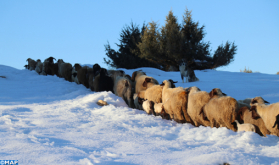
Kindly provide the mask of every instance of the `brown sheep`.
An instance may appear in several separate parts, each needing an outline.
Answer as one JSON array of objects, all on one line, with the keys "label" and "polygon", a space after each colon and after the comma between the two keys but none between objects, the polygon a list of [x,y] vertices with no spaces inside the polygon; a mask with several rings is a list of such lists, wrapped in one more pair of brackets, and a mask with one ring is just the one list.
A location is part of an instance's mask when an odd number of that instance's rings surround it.
[{"label": "brown sheep", "polygon": [[200,113],[202,115],[204,115],[204,120],[206,120],[206,117],[210,122],[210,126],[213,127],[226,127],[231,130],[236,131],[236,130],[233,124],[232,124],[236,119],[236,112],[238,108],[238,106],[237,101],[233,98],[229,96],[223,96],[225,97],[214,98],[209,101],[202,109]]},{"label": "brown sheep", "polygon": [[[162,113],[166,112],[170,117],[172,119],[179,123],[193,123],[190,117],[187,112],[187,108],[188,92],[187,93],[184,89],[180,89],[180,90],[175,91],[168,100],[164,103],[163,104]],[[163,116],[165,116],[164,114]]]},{"label": "brown sheep", "polygon": [[247,107],[244,107],[240,108],[237,114],[237,118],[238,117],[240,122],[243,123],[249,123],[254,125],[256,129],[256,133],[257,133],[261,136],[265,136],[270,134],[270,133],[267,129],[262,119],[263,118],[261,118],[257,115],[259,117],[254,117],[253,119],[252,114],[256,113],[258,113],[253,110],[255,112],[249,111],[251,110]]},{"label": "brown sheep", "polygon": [[89,67],[85,66],[81,68],[77,71],[77,77],[80,84],[82,84],[87,88],[89,88],[89,78],[87,74],[88,68]]},{"label": "brown sheep", "polygon": [[122,77],[118,76],[115,81],[113,90],[114,90],[115,95],[120,96],[126,103],[129,107],[134,108],[135,108],[135,107],[133,99],[132,84],[130,83],[132,83],[128,78],[124,77]]},{"label": "brown sheep", "polygon": [[26,61],[28,62],[29,70],[32,70],[30,71],[35,70],[36,66],[36,61],[30,58],[29,57]]},{"label": "brown sheep", "polygon": [[[141,95],[145,97],[141,97],[141,99],[152,101],[156,103],[161,103],[162,101],[162,96],[163,86],[159,85],[155,85],[151,87],[146,89],[144,93],[144,96],[142,93]],[[173,88],[175,88],[175,84],[173,84],[177,82],[174,82],[174,81],[170,79],[169,82],[170,82],[170,86]]]},{"label": "brown sheep", "polygon": [[[197,127],[201,125],[205,126],[209,126],[210,124],[211,123],[207,120],[204,120],[204,117],[201,115],[200,114],[201,109],[208,103],[211,98],[212,97],[216,97],[216,95],[214,92],[211,92],[211,95],[205,91],[201,91],[199,88],[195,87],[191,87],[192,88],[189,88],[188,107],[187,111],[189,115],[193,121],[194,122],[194,126],[198,126]],[[215,89],[211,90],[213,91]]]},{"label": "brown sheep", "polygon": [[[277,128],[275,128],[275,126],[277,123],[278,122],[277,117],[279,114],[279,103],[275,103],[268,105],[263,104],[265,103],[257,103],[259,102],[258,100],[254,98],[251,102],[251,107],[250,111],[255,110],[257,113],[263,120],[267,129],[274,135],[279,136],[279,129]],[[257,115],[253,115],[255,119],[255,117]]]},{"label": "brown sheep", "polygon": [[214,88],[214,90],[213,88],[209,94],[211,99],[212,98],[216,98],[224,96],[228,96],[226,94],[221,91],[222,90],[218,88]]},{"label": "brown sheep", "polygon": [[152,77],[146,76],[147,75],[142,75],[138,77],[137,78],[135,82],[135,93],[137,93],[143,90],[146,90],[148,88],[154,86],[152,85],[157,85],[159,84],[157,80]]},{"label": "brown sheep", "polygon": [[139,76],[140,77],[142,75],[147,75],[145,73],[140,70],[138,71],[133,72],[131,79],[134,83],[135,82]]},{"label": "brown sheep", "polygon": [[58,62],[58,76],[65,79],[66,80],[70,82],[72,81],[71,74],[72,76],[72,65],[70,63],[66,63],[61,59],[59,59]]}]

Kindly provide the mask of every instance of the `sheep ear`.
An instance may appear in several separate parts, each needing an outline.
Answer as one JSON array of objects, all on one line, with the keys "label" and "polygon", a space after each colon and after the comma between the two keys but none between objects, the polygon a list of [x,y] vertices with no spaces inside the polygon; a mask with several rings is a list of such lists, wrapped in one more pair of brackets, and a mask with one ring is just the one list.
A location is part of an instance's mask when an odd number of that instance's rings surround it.
[{"label": "sheep ear", "polygon": [[225,96],[227,96],[227,94],[223,93],[221,93]]},{"label": "sheep ear", "polygon": [[162,85],[161,83],[160,86],[164,86],[165,85],[162,81]]},{"label": "sheep ear", "polygon": [[263,99],[264,103],[270,104],[268,101],[264,100]]},{"label": "sheep ear", "polygon": [[261,118],[258,113],[254,110],[252,110],[252,118],[255,119]]},{"label": "sheep ear", "polygon": [[147,87],[147,83],[151,81],[151,78],[145,78],[145,81],[143,83],[143,87]]},{"label": "sheep ear", "polygon": [[276,120],[272,128],[275,128],[276,124],[277,126],[278,131],[279,129],[279,115],[277,115],[276,118]]}]

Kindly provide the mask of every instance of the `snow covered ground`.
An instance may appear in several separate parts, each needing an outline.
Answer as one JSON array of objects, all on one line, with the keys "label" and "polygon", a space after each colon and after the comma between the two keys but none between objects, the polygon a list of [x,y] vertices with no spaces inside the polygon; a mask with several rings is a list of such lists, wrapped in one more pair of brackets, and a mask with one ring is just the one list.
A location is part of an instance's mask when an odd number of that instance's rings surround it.
[{"label": "snow covered ground", "polygon": [[[173,121],[164,120],[159,117],[148,115],[143,111],[129,108],[122,99],[109,92],[94,93],[82,86],[54,76],[40,76],[35,71],[21,70],[0,64],[0,76],[6,76],[6,78],[0,78],[0,160],[19,160],[20,165],[31,164],[134,164],[148,164],[152,165],[161,164],[223,164],[223,163],[252,165],[259,164],[279,164],[279,137],[271,135],[262,137],[254,133],[234,132],[225,128],[194,127],[190,124],[178,124]],[[257,73],[240,73],[210,70],[202,71],[196,71],[196,75],[201,81],[190,83],[182,83],[179,72],[166,72],[150,68],[140,68],[149,75],[157,79],[160,83],[166,79],[172,79],[179,82],[177,86],[187,87],[192,86],[198,86],[201,90],[210,91],[214,88],[221,88],[223,92],[237,99],[251,98],[257,96],[261,96],[266,100],[272,103],[279,101],[279,76]],[[101,107],[96,104],[99,99],[107,101],[109,106]],[[131,75],[134,70],[122,70]]]}]

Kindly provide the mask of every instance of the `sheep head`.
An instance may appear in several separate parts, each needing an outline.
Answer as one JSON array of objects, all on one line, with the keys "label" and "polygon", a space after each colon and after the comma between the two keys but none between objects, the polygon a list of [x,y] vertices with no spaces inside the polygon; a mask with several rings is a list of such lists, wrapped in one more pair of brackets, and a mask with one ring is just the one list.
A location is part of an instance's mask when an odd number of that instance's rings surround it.
[{"label": "sheep head", "polygon": [[257,103],[260,104],[269,104],[269,102],[263,99],[263,98],[259,96],[254,98],[253,98],[250,103],[251,106],[257,104]]},{"label": "sheep head", "polygon": [[142,85],[144,86],[142,87],[147,87],[147,85],[150,81],[151,83],[151,78],[147,77],[146,79],[145,77],[145,80]]},{"label": "sheep head", "polygon": [[82,68],[80,64],[76,63],[74,66],[74,69],[77,71]]},{"label": "sheep head", "polygon": [[171,83],[171,88],[175,88],[176,87],[175,84],[176,83],[179,81],[174,81],[171,79],[167,80]]},{"label": "sheep head", "polygon": [[209,92],[210,98],[217,97],[228,96],[226,94],[221,91],[221,89],[217,88],[213,88],[215,89],[212,89],[210,93]]},{"label": "sheep head", "polygon": [[133,82],[137,79],[135,78],[141,75],[147,75],[143,72],[141,71],[143,70],[141,70],[133,72],[131,79]]}]

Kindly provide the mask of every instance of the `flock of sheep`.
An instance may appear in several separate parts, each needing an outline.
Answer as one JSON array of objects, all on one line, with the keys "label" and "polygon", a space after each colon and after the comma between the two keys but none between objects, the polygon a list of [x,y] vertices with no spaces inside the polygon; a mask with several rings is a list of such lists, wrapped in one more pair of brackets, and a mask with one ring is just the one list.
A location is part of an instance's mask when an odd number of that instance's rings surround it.
[{"label": "flock of sheep", "polygon": [[85,87],[97,92],[102,91],[110,91],[124,100],[129,107],[144,110],[147,114],[151,114],[162,117],[163,119],[174,120],[179,123],[190,123],[195,126],[226,127],[234,131],[250,131],[255,132],[262,136],[270,134],[279,136],[279,103],[270,104],[261,97],[256,97],[252,99],[237,100],[223,93],[219,88],[215,88],[209,93],[205,91],[201,91],[198,87],[188,87],[190,88],[175,87],[175,82],[172,80],[164,80],[161,85],[154,77],[147,76],[143,71],[135,71],[131,76],[126,74],[120,70],[108,70],[101,68],[98,64],[94,64],[92,68],[85,66],[83,67],[77,63],[73,66],[69,63],[65,63],[62,59],[58,59],[56,63],[54,63],[55,58],[49,57],[42,62],[39,60],[36,61],[28,58],[28,65],[25,65],[26,69],[34,70],[41,75],[56,75],[68,81],[84,85]]}]

